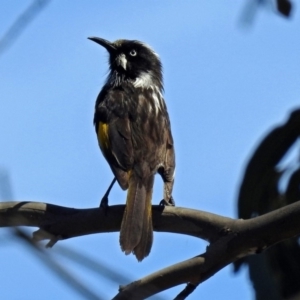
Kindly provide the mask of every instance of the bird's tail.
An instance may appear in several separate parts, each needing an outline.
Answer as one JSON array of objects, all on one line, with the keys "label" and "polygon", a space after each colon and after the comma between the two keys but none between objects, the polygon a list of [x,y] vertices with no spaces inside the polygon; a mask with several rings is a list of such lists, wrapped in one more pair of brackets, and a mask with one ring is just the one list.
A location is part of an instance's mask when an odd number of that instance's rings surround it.
[{"label": "bird's tail", "polygon": [[134,253],[134,254],[139,262],[149,255],[151,249],[153,238],[152,213],[152,208],[151,203],[154,180],[154,174],[147,178],[140,178],[133,172],[131,172],[129,182],[126,205],[121,226],[120,235],[120,241],[121,249],[127,254]]}]

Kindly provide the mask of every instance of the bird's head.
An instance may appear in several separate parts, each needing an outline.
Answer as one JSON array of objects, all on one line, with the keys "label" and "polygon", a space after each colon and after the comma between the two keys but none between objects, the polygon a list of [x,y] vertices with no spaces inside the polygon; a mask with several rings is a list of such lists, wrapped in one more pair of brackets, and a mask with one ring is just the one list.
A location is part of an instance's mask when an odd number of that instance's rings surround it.
[{"label": "bird's head", "polygon": [[133,82],[134,85],[142,87],[146,87],[154,85],[162,89],[162,66],[158,56],[148,45],[136,40],[118,40],[114,42],[110,42],[104,39],[96,37],[89,37],[89,39],[101,45],[108,51],[111,74],[117,73],[119,75]]}]

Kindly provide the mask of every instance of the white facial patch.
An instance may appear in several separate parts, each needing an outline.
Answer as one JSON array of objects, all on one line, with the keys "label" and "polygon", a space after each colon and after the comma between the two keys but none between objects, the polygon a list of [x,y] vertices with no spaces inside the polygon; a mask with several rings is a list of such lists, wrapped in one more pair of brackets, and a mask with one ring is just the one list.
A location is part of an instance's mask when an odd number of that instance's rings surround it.
[{"label": "white facial patch", "polygon": [[144,72],[138,77],[137,77],[133,83],[134,87],[137,88],[148,88],[153,87],[153,83],[152,76],[151,72]]},{"label": "white facial patch", "polygon": [[121,55],[117,56],[116,60],[116,64],[119,66],[121,66],[125,71],[127,67],[127,60],[125,55],[123,54],[119,54]]}]

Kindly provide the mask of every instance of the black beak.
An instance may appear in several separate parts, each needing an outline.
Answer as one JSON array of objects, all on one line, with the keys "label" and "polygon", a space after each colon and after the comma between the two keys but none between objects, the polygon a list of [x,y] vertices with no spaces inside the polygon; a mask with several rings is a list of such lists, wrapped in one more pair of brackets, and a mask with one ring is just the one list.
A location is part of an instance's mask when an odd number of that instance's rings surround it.
[{"label": "black beak", "polygon": [[102,46],[111,54],[116,51],[116,47],[110,42],[104,39],[96,37],[89,37],[87,38],[101,45]]}]

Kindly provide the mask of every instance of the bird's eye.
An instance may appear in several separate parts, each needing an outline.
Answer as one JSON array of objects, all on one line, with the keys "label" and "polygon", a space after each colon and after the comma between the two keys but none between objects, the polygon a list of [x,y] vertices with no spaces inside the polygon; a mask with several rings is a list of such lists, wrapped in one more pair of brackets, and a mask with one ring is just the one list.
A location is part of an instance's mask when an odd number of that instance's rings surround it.
[{"label": "bird's eye", "polygon": [[136,50],[133,49],[128,53],[132,56],[136,56],[137,54]]}]

